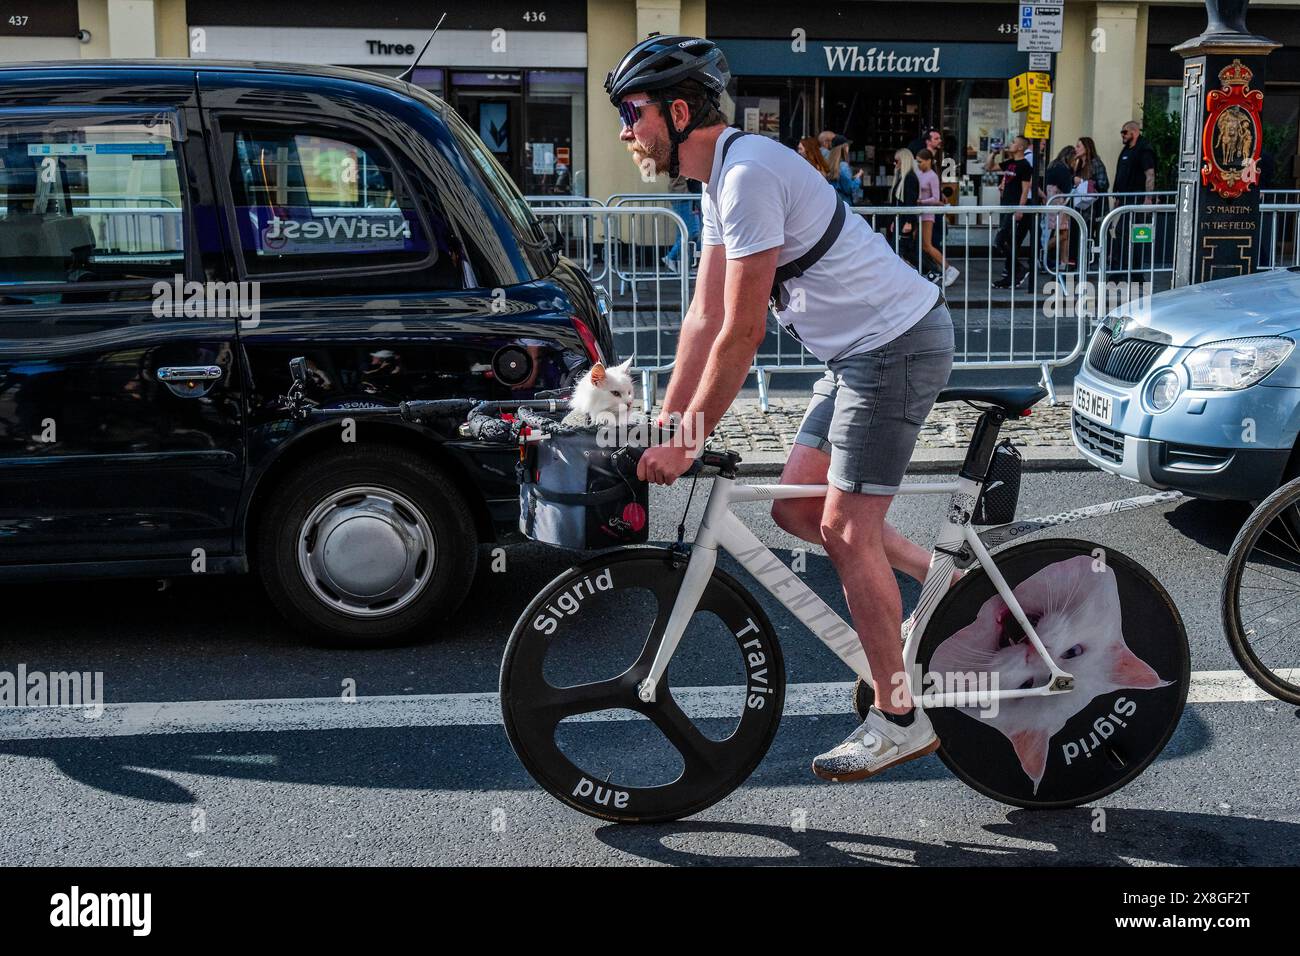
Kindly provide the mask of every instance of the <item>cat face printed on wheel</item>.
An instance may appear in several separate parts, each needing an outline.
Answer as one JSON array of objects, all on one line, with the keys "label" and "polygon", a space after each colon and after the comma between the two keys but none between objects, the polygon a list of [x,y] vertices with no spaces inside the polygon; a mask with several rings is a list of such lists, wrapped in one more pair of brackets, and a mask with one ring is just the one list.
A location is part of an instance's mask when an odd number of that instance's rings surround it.
[{"label": "cat face printed on wheel", "polygon": [[[1045,770],[1051,738],[1096,697],[1121,689],[1153,689],[1170,684],[1130,650],[1122,634],[1122,614],[1115,574],[1104,564],[1094,571],[1095,560],[1084,554],[1048,565],[1016,586],[1012,591],[1048,652],[1059,667],[1075,677],[1072,692],[1047,697],[1001,700],[995,717],[977,717],[975,709],[963,708],[968,715],[990,723],[1011,742],[1022,768],[1037,790]],[[1050,672],[1001,597],[996,593],[983,604],[974,621],[941,643],[930,660],[929,670],[942,674],[969,673],[997,674],[997,687],[1003,690],[1044,686]]]},{"label": "cat face printed on wheel", "polygon": [[596,425],[615,426],[626,424],[634,400],[629,358],[618,365],[608,367],[598,362],[579,380],[570,402],[572,414],[585,415],[588,423]]}]

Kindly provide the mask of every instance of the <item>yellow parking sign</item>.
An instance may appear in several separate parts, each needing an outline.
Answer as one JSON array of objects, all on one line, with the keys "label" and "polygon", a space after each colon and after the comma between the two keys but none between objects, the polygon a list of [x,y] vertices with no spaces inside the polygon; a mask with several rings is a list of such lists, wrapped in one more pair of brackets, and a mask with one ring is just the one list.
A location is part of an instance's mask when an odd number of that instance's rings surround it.
[{"label": "yellow parking sign", "polygon": [[1040,112],[1040,106],[1033,105],[1041,102],[1041,93],[1051,91],[1051,82],[1049,73],[1032,71],[1013,76],[1009,81],[1011,108],[1013,112],[1032,110],[1036,113]]},{"label": "yellow parking sign", "polygon": [[1014,113],[1026,110],[1029,105],[1027,74],[1019,74],[1009,79],[1011,108]]},{"label": "yellow parking sign", "polygon": [[1023,135],[1030,139],[1046,139],[1050,138],[1051,123],[1046,121],[1029,121],[1025,123]]}]

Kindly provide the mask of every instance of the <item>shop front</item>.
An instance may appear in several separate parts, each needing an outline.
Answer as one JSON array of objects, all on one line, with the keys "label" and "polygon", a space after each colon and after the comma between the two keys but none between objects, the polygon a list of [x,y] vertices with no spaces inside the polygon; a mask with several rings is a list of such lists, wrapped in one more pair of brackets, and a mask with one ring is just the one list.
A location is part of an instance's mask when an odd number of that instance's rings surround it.
[{"label": "shop front", "polygon": [[[539,11],[535,4],[506,0],[479,0],[469,8],[451,9],[411,80],[448,101],[477,132],[525,194],[568,194],[583,189],[586,172],[586,0],[560,0]],[[323,5],[305,0],[281,0],[272,6],[244,0],[189,0],[190,54],[199,58],[261,60],[349,66],[396,77],[411,65],[441,15],[441,9],[393,0],[374,0],[362,5]]]},{"label": "shop front", "polygon": [[709,36],[723,47],[734,77],[735,123],[791,144],[828,128],[851,139],[850,165],[865,170],[867,198],[873,205],[886,200],[895,149],[908,146],[929,126],[942,131],[943,174],[954,200],[964,179],[974,193],[987,153],[1020,130],[1021,118],[1009,110],[1007,78],[1028,69],[1028,54],[1017,53],[1013,4],[926,3],[882,4],[852,0],[797,8],[775,0],[710,0],[707,11]]},{"label": "shop front", "polygon": [[82,43],[77,0],[8,0],[0,10],[0,62],[31,61],[80,58]]}]

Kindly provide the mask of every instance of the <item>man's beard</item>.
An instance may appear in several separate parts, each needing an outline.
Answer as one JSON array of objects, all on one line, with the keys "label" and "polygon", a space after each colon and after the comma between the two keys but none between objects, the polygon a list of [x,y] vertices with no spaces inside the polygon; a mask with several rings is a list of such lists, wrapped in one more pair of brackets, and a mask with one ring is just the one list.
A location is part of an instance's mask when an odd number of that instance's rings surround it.
[{"label": "man's beard", "polygon": [[667,173],[669,166],[669,146],[664,142],[642,144],[635,140],[627,144],[627,148],[637,166],[644,171],[657,176],[660,171]]}]

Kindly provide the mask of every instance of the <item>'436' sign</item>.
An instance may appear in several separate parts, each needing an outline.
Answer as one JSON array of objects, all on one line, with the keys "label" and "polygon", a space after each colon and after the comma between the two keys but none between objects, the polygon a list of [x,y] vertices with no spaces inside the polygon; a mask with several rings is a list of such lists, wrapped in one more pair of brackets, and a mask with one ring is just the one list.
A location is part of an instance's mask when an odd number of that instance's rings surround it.
[{"label": "'436' sign", "polygon": [[1221,88],[1210,92],[1206,99],[1207,116],[1202,135],[1202,182],[1225,199],[1235,199],[1257,182],[1262,142],[1261,112],[1263,103],[1263,92],[1249,89],[1254,73],[1237,59],[1219,72]]}]

